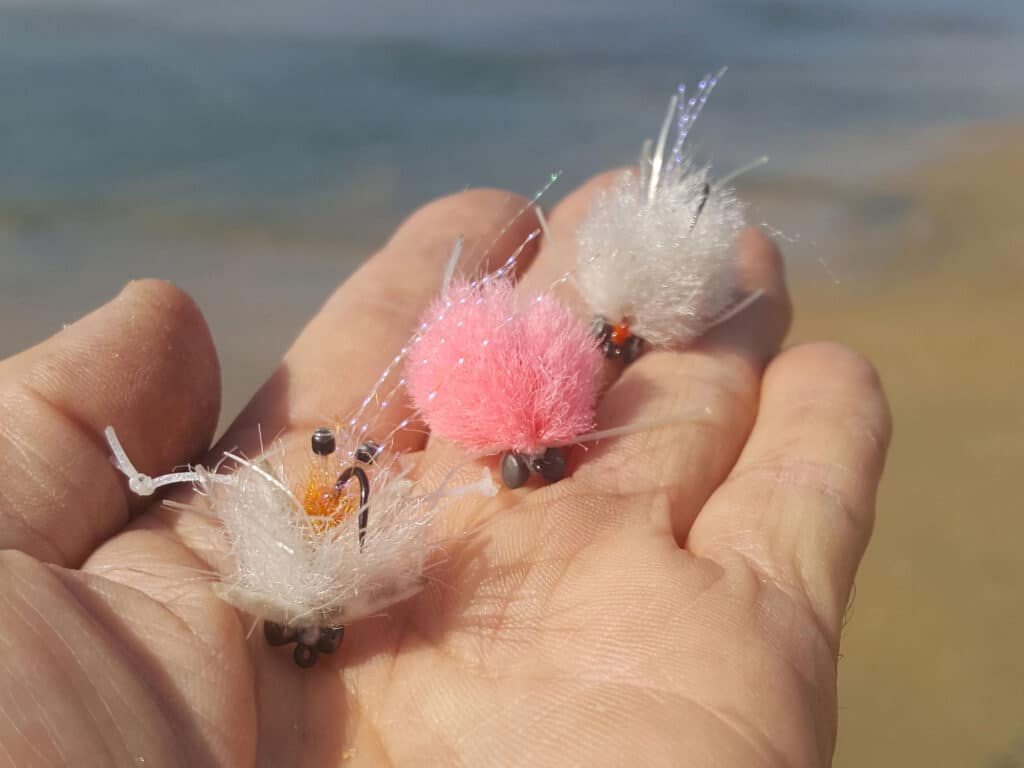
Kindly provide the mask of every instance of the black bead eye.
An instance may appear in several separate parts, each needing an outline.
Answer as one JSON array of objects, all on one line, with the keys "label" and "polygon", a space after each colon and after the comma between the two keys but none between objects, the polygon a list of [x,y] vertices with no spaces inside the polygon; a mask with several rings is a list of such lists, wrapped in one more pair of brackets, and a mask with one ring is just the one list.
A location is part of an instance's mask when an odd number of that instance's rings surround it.
[{"label": "black bead eye", "polygon": [[640,357],[644,350],[644,340],[637,336],[630,336],[621,349],[621,356],[623,361],[627,364],[631,363]]},{"label": "black bead eye", "polygon": [[613,326],[602,317],[595,317],[591,324],[591,332],[600,342],[607,342],[613,330]]},{"label": "black bead eye", "polygon": [[602,350],[606,358],[613,360],[618,359],[622,357],[622,347],[616,344],[609,339],[603,342],[602,346]]},{"label": "black bead eye", "polygon": [[321,653],[329,654],[334,652],[340,645],[343,639],[344,633],[344,626],[322,627],[319,639],[317,643],[317,650]]},{"label": "black bead eye", "polygon": [[314,430],[311,439],[311,445],[313,453],[320,456],[326,456],[332,454],[336,449],[336,440],[333,432],[325,427]]},{"label": "black bead eye", "polygon": [[516,453],[509,453],[504,455],[501,461],[501,472],[503,481],[506,486],[511,489],[519,488],[527,482],[530,472],[530,467],[526,459],[523,455]]},{"label": "black bead eye", "polygon": [[533,471],[542,477],[545,481],[553,483],[558,481],[565,477],[566,471],[566,459],[564,451],[560,448],[549,448],[540,456],[533,459],[531,463]]},{"label": "black bead eye", "polygon": [[296,665],[302,668],[310,668],[315,665],[320,653],[329,654],[337,650],[341,643],[344,635],[344,626],[316,627],[312,626],[301,629],[287,625],[264,620],[264,635],[268,644],[273,647],[296,643],[293,653],[293,659]]},{"label": "black bead eye", "polygon": [[367,464],[372,464],[381,451],[381,446],[377,443],[373,441],[366,441],[359,444],[356,451],[355,456],[357,461]]},{"label": "black bead eye", "polygon": [[279,646],[287,644],[297,639],[298,633],[296,629],[292,627],[265,620],[263,624],[265,638],[268,645],[275,646]]},{"label": "black bead eye", "polygon": [[293,655],[294,662],[299,667],[307,669],[313,667],[316,663],[318,655],[318,651],[316,646],[311,646],[300,643],[296,645]]}]

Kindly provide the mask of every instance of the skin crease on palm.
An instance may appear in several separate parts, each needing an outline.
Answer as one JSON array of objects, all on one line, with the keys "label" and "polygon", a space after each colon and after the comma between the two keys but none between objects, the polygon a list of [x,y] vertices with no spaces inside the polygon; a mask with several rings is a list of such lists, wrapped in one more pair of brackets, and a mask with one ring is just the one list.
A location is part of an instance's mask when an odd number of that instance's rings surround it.
[{"label": "skin crease on palm", "polygon": [[[327,766],[331,765],[490,766],[820,766],[829,764],[836,739],[836,669],[841,625],[856,569],[872,529],[874,501],[890,430],[886,401],[872,367],[855,353],[827,342],[780,351],[790,314],[778,252],[760,233],[746,231],[741,242],[743,281],[765,297],[685,352],[651,352],[623,372],[610,369],[598,429],[667,418],[667,425],[572,449],[569,478],[551,486],[504,491],[493,499],[463,499],[445,514],[445,526],[477,533],[453,538],[423,594],[346,630],[343,647],[310,670],[295,668],[288,649],[266,647],[252,620],[217,599],[206,575],[218,566],[217,530],[206,518],[132,497],[109,460],[101,429],[112,423],[141,471],[156,474],[188,462],[212,462],[226,447],[255,452],[258,426],[304,456],[310,431],[330,416],[352,411],[402,344],[439,286],[452,241],[464,233],[469,253],[481,253],[524,202],[508,193],[474,190],[437,201],[420,210],[325,304],[216,448],[209,448],[219,409],[219,366],[205,322],[191,299],[159,281],[133,281],[113,301],[35,347],[0,365],[0,766]],[[570,194],[550,215],[551,232],[519,265],[523,289],[546,287],[571,265],[573,230],[606,174]],[[401,435],[400,449],[423,452],[419,465],[432,473],[460,461],[459,452],[417,429]],[[497,265],[534,227],[528,215],[511,225],[485,259]],[[171,495],[188,502],[188,488]]]}]

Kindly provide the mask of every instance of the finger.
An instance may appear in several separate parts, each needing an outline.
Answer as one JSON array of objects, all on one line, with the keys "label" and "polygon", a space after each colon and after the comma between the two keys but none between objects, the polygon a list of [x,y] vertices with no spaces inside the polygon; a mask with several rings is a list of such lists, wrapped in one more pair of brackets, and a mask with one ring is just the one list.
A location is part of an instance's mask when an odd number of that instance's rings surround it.
[{"label": "finger", "polygon": [[725,484],[716,492],[698,518],[688,539],[688,548],[696,554],[718,560],[742,557],[758,572],[786,588],[804,594],[832,639],[837,639],[852,582],[872,529],[875,499],[891,430],[889,410],[878,378],[871,364],[855,353],[833,344],[811,344],[790,349],[769,366],[764,381],[759,414],[749,441]]},{"label": "finger", "polygon": [[[258,426],[264,435],[275,435],[285,429],[309,429],[353,413],[373,388],[380,375],[409,340],[425,308],[439,294],[446,265],[457,237],[465,238],[459,271],[474,275],[501,265],[537,226],[534,217],[522,214],[526,199],[498,190],[474,190],[453,195],[430,203],[412,215],[383,248],[340,287],[298,337],[277,370],[239,416],[220,443],[224,446],[251,446]],[[401,401],[388,408],[374,424],[371,436],[385,434],[412,414],[408,403]],[[406,433],[396,447],[412,451],[426,442],[423,434]],[[521,267],[531,260],[535,249],[529,244],[519,259]]]},{"label": "finger", "polygon": [[117,298],[34,348],[0,363],[0,464],[5,470],[0,492],[0,549],[17,549],[42,560],[68,566],[78,565],[97,545],[123,525],[138,502],[127,498],[122,478],[111,464],[102,431],[112,424],[141,472],[156,472],[188,461],[207,449],[217,422],[220,392],[219,369],[213,343],[201,313],[189,297],[170,283],[147,280],[129,283]]},{"label": "finger", "polygon": [[[598,412],[598,429],[636,427],[636,433],[610,440],[574,457],[582,463],[574,478],[590,491],[620,494],[650,494],[664,503],[646,506],[668,517],[657,521],[669,528],[679,543],[684,542],[691,525],[706,500],[727,475],[748,436],[755,417],[760,378],[764,365],[778,350],[787,331],[791,313],[780,254],[772,242],[755,229],[744,230],[739,241],[741,287],[747,292],[764,291],[753,305],[716,328],[684,352],[650,352],[628,368],[606,394]],[[643,425],[665,422],[665,426],[645,429]]]}]

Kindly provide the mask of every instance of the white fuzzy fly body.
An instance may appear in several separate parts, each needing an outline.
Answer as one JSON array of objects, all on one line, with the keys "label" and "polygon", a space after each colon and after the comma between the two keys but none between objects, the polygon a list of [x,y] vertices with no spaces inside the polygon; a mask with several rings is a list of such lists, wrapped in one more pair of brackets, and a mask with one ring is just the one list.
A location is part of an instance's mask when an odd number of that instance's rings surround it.
[{"label": "white fuzzy fly body", "polygon": [[478,482],[449,488],[447,478],[433,492],[422,494],[399,466],[400,458],[377,451],[368,458],[362,442],[356,449],[315,456],[303,491],[292,490],[280,443],[252,462],[227,452],[224,459],[237,465],[222,472],[198,468],[153,478],[136,471],[111,427],[106,428],[106,436],[118,468],[128,477],[131,490],[148,496],[164,485],[188,482],[194,484],[204,509],[192,503],[185,508],[207,513],[221,525],[228,565],[213,584],[213,591],[227,603],[263,621],[265,637],[272,646],[295,642],[294,660],[301,667],[314,666],[318,655],[335,651],[348,624],[384,611],[420,592],[427,585],[430,562],[446,543],[433,523],[446,500],[466,494],[493,495],[498,490],[486,469]]},{"label": "white fuzzy fly body", "polygon": [[283,447],[276,445],[254,461],[228,453],[221,465],[235,464],[215,473],[202,467],[154,478],[138,472],[131,463],[111,427],[105,431],[117,465],[128,478],[132,491],[147,496],[166,484],[191,482],[199,493],[199,504],[188,505],[220,522],[228,563],[213,591],[230,604],[258,618],[301,631],[343,625],[380,612],[420,591],[427,581],[428,560],[442,542],[435,537],[432,523],[445,498],[467,492],[493,493],[489,476],[475,485],[421,494],[400,468],[398,459],[379,454],[364,472],[368,480],[367,527],[360,537],[359,483],[351,483],[353,495],[338,495],[332,485],[338,469],[353,464],[355,451],[338,451],[333,458],[316,457],[311,466],[323,478],[322,490],[331,497],[326,506],[327,515],[317,515],[292,481],[285,467]]},{"label": "white fuzzy fly body", "polygon": [[[674,98],[653,153],[650,142],[645,144],[640,170],[623,173],[610,188],[601,193],[577,231],[577,285],[594,314],[613,324],[621,324],[653,346],[684,346],[710,327],[739,302],[736,240],[744,224],[744,207],[730,188],[713,183],[707,167],[698,167],[683,153],[684,141],[719,76],[709,76],[700,82],[696,95],[686,99]],[[666,144],[674,117],[678,134],[670,151]]]},{"label": "white fuzzy fly body", "polygon": [[430,521],[437,506],[414,494],[412,483],[401,476],[391,478],[377,472],[371,484],[369,525],[361,545],[356,512],[333,524],[311,517],[288,485],[284,468],[241,461],[227,482],[204,482],[210,509],[222,523],[232,568],[214,588],[221,598],[243,611],[282,625],[301,628],[343,625],[379,612],[421,590],[425,583],[426,560],[433,549]]}]

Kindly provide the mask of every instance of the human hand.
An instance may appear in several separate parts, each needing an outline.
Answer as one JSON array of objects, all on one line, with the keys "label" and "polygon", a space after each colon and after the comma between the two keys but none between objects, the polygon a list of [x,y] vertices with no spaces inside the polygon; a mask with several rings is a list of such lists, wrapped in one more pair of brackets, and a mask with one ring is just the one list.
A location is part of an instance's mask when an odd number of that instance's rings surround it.
[{"label": "human hand", "polygon": [[[206,325],[190,299],[164,282],[132,282],[117,299],[38,346],[0,364],[0,636],[0,765],[577,765],[808,766],[829,764],[835,740],[837,652],[844,609],[872,525],[873,503],[890,430],[887,406],[872,367],[853,353],[828,343],[778,351],[790,319],[779,256],[762,235],[746,232],[741,246],[747,288],[765,290],[764,298],[684,353],[652,352],[628,368],[608,389],[599,411],[599,429],[708,410],[701,415],[572,451],[570,477],[552,486],[502,492],[497,499],[466,501],[452,510],[446,525],[486,518],[483,534],[453,548],[422,595],[347,628],[342,648],[310,671],[296,668],[288,651],[247,638],[253,622],[214,596],[204,575],[216,557],[216,529],[206,518],[132,498],[109,460],[101,429],[112,422],[139,470],[154,474],[203,457],[217,420],[218,365]],[[415,326],[419,313],[436,292],[455,235],[484,245],[523,203],[501,192],[468,192],[435,202],[419,212],[325,304],[219,444],[254,449],[258,426],[303,450],[324,416],[353,410]],[[524,287],[544,288],[569,267],[573,230],[601,178],[570,195],[549,217],[553,237],[525,255],[520,269]],[[455,451],[411,430],[401,436],[401,449],[422,452],[423,467],[454,462]],[[532,226],[518,220],[491,253],[501,261]]]}]

